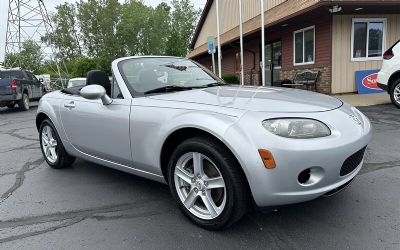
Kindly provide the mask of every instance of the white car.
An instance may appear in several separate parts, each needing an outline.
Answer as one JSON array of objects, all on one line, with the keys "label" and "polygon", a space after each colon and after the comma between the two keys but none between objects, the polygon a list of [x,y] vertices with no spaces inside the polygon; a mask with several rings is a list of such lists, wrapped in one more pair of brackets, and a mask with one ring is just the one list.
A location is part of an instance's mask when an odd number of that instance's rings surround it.
[{"label": "white car", "polygon": [[67,88],[78,87],[82,87],[86,85],[86,78],[73,78],[68,81]]},{"label": "white car", "polygon": [[383,58],[384,59],[382,67],[378,75],[377,81],[380,88],[387,91],[391,98],[393,104],[398,108],[400,108],[400,41],[396,42],[391,48],[384,53]]}]

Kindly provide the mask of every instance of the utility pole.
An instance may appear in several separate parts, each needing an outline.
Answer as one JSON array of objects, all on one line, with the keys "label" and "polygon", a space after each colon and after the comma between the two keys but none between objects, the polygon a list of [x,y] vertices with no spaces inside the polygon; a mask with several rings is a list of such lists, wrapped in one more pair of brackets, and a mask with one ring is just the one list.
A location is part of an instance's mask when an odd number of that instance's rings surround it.
[{"label": "utility pole", "polygon": [[[5,47],[5,57],[12,54],[17,55],[14,59],[5,61],[5,67],[22,67],[23,63],[19,55],[23,48],[24,42],[29,41],[35,42],[41,49],[41,53],[46,61],[50,61],[54,63],[55,67],[53,70],[58,76],[59,83],[61,83],[68,74],[66,67],[63,61],[56,57],[57,53],[56,49],[52,46],[51,41],[46,41],[43,39],[48,33],[52,32],[52,25],[43,0],[8,0],[8,12],[7,27]],[[29,71],[34,69],[25,69]]]},{"label": "utility pole", "polygon": [[238,0],[239,10],[239,19],[240,25],[239,23],[240,31],[240,57],[241,65],[240,63],[241,73],[241,85],[244,85],[244,64],[243,41],[243,27],[242,22],[243,24],[242,13],[242,0]]},{"label": "utility pole", "polygon": [[221,53],[221,47],[220,30],[220,25],[219,0],[216,0],[216,8],[217,28],[217,34],[218,52],[218,75],[221,79],[222,76],[221,61],[222,54]]},{"label": "utility pole", "polygon": [[262,82],[262,86],[264,86],[266,85],[265,72],[265,27],[264,20],[265,22],[264,15],[264,0],[260,0],[261,6],[261,45],[262,57],[261,66]]}]

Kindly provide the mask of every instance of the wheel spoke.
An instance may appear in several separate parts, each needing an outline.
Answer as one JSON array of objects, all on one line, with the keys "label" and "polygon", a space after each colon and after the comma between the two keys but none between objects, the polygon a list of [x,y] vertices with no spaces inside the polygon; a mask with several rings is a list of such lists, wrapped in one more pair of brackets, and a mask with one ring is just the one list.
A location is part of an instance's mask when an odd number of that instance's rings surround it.
[{"label": "wheel spoke", "polygon": [[210,192],[206,192],[206,194],[201,196],[202,200],[210,214],[212,218],[216,218],[218,216],[218,212],[219,210],[217,206],[215,204],[211,196],[211,194]]},{"label": "wheel spoke", "polygon": [[47,127],[48,138],[51,140],[52,139],[54,139],[52,132],[52,129],[49,127]]},{"label": "wheel spoke", "polygon": [[179,166],[176,166],[175,170],[175,174],[181,179],[187,183],[189,183],[190,184],[193,177],[194,176],[192,176],[186,171]]},{"label": "wheel spoke", "polygon": [[51,154],[50,149],[50,147],[48,146],[46,147],[45,148],[45,153],[46,157],[48,157],[49,158]]},{"label": "wheel spoke", "polygon": [[400,83],[399,85],[395,87],[393,95],[394,95],[394,99],[398,102],[400,102]]},{"label": "wheel spoke", "polygon": [[42,141],[45,146],[47,146],[49,143],[49,141],[47,137],[43,132],[42,134]]},{"label": "wheel spoke", "polygon": [[57,156],[56,155],[55,148],[53,147],[51,147],[50,150],[51,155],[53,159]]},{"label": "wheel spoke", "polygon": [[192,208],[196,201],[198,196],[197,197],[197,193],[196,193],[193,188],[189,193],[185,200],[183,204],[184,204],[184,206],[188,209]]},{"label": "wheel spoke", "polygon": [[193,153],[193,167],[195,176],[200,174],[202,176],[204,175],[203,164],[203,158],[201,154],[199,153]]},{"label": "wheel spoke", "polygon": [[222,177],[214,177],[216,178],[212,178],[206,179],[207,183],[207,189],[209,189],[224,188],[225,186],[225,185],[224,181]]}]

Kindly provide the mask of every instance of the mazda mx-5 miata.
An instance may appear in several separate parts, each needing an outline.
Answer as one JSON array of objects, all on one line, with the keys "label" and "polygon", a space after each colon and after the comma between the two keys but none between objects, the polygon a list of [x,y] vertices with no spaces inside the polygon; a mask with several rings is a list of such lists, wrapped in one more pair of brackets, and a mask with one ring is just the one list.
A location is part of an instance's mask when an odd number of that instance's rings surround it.
[{"label": "mazda mx-5 miata", "polygon": [[250,206],[269,207],[306,201],[325,195],[331,195],[346,187],[355,177],[362,167],[365,149],[371,138],[371,126],[369,120],[357,109],[335,98],[320,94],[296,89],[226,85],[223,81],[195,62],[185,58],[144,56],[117,59],[112,64],[112,81],[104,72],[95,70],[88,73],[86,86],[65,89],[47,94],[40,100],[36,120],[42,152],[47,163],[52,167],[58,169],[70,166],[76,157],[147,178],[168,184],[174,198],[184,214],[197,224],[208,229],[222,229],[239,220]]}]

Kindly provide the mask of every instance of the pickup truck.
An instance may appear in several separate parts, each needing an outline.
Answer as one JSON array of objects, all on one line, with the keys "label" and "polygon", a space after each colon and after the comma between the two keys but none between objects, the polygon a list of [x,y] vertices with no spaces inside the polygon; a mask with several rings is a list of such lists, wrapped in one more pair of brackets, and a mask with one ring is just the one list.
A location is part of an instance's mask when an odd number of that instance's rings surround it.
[{"label": "pickup truck", "polygon": [[20,110],[24,111],[29,110],[31,100],[37,100],[41,98],[46,92],[46,91],[43,85],[31,72],[23,70],[15,69],[9,69],[5,70],[0,70],[0,107],[14,108],[17,103]]}]

